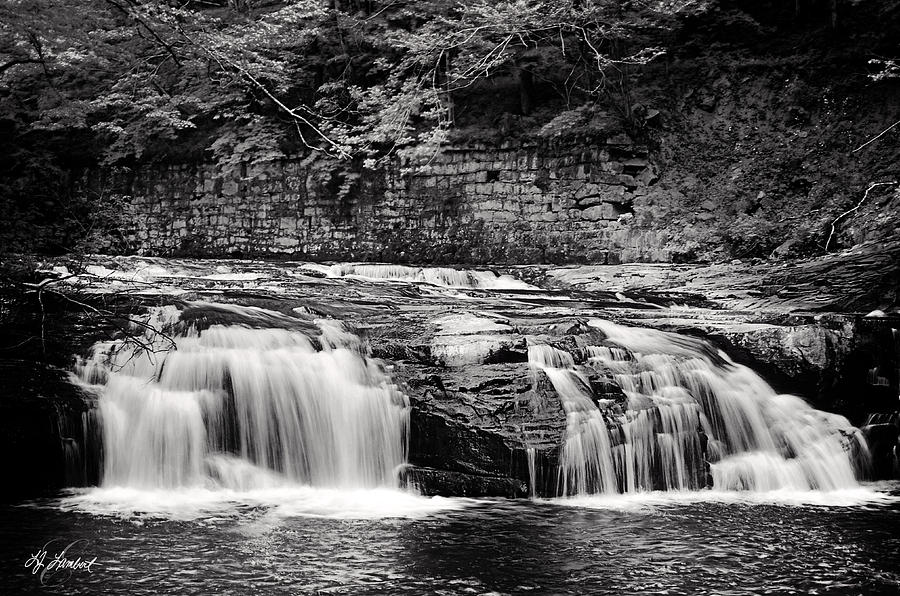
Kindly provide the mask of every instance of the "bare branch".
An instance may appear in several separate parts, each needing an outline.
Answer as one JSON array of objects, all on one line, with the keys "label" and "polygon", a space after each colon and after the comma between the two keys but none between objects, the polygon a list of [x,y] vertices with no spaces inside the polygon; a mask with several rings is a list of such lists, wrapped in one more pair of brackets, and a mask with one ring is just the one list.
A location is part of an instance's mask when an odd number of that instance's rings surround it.
[{"label": "bare branch", "polygon": [[[143,329],[161,337],[168,342],[170,346],[165,350],[178,349],[175,340],[160,329],[133,317],[119,314],[109,310],[101,309],[72,297],[65,292],[50,288],[49,286],[71,278],[81,277],[77,274],[72,274],[58,278],[47,278],[36,284],[26,283],[21,284],[36,293],[42,311],[41,328],[41,337],[42,345],[45,345],[45,326],[46,314],[43,299],[45,293],[51,294],[96,314],[107,320],[114,322],[123,320],[132,326]],[[116,323],[116,327],[124,334],[127,340],[136,344],[150,353],[158,351],[149,346],[140,339],[125,326]]]},{"label": "bare branch", "polygon": [[856,211],[860,208],[867,198],[870,192],[875,188],[881,186],[897,185],[898,181],[887,182],[873,183],[869,185],[860,201],[852,208],[840,214],[831,224],[831,230],[825,245],[824,250],[827,252],[836,230],[836,226],[843,218]]},{"label": "bare branch", "polygon": [[181,61],[171,45],[165,42],[155,30],[142,19],[133,12],[113,0],[106,0],[106,2],[131,18],[146,30],[172,57],[176,64],[181,65]]},{"label": "bare branch", "polygon": [[[186,41],[195,46],[211,57],[225,69],[225,65],[236,71],[254,86],[261,91],[282,110],[292,117],[306,125],[331,146],[341,157],[348,159],[352,156],[305,117],[279,100],[267,87],[245,68],[222,53],[213,50],[200,43],[179,28],[179,32]],[[314,150],[321,150],[321,148],[308,144],[301,134],[301,139],[308,148]]]},{"label": "bare branch", "polygon": [[850,153],[854,153],[862,149],[873,142],[877,140],[883,136],[892,129],[900,124],[900,120],[898,120],[885,129],[880,133],[855,149]]}]

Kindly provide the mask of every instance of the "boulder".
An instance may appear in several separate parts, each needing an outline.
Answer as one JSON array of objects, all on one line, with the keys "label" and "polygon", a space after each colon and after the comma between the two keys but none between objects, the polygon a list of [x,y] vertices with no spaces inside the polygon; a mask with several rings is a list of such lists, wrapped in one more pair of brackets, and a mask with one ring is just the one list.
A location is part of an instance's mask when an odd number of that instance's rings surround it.
[{"label": "boulder", "polygon": [[[556,461],[565,430],[566,418],[554,389],[544,373],[532,371],[524,362],[460,366],[451,368],[413,366],[399,363],[394,370],[395,378],[401,380],[412,404],[409,450],[409,462],[416,466],[486,478],[505,478],[530,484],[528,454],[531,449],[538,471],[535,492],[541,495],[554,495]],[[434,473],[430,473],[433,489],[447,485],[449,476],[438,482]]]}]

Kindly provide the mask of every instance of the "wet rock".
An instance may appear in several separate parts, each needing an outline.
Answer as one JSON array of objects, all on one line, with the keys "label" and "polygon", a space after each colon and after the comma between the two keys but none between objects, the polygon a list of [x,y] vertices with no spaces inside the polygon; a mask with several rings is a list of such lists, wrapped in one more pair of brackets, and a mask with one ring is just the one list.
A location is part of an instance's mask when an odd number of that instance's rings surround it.
[{"label": "wet rock", "polygon": [[470,364],[488,363],[521,362],[527,361],[527,355],[524,338],[517,336],[479,335],[463,335],[459,336],[446,336],[434,338],[429,346],[430,362],[436,365],[445,366],[462,366]]},{"label": "wet rock", "polygon": [[[254,328],[281,328],[299,331],[310,335],[318,333],[317,326],[308,320],[304,320],[295,316],[273,312],[268,312],[270,305],[256,307],[264,310],[252,311],[245,309],[231,309],[227,305],[219,304],[190,303],[181,313],[177,331],[182,332],[189,327],[193,327],[199,330],[203,330],[215,325],[239,325]],[[243,305],[254,301],[244,300]]]},{"label": "wet rock", "polygon": [[99,479],[99,442],[86,425],[96,407],[95,398],[69,382],[67,372],[48,365],[20,360],[1,360],[0,365],[0,451],[4,460],[3,465],[5,478],[0,498],[16,498],[34,496],[67,486],[80,486],[96,484]]},{"label": "wet rock", "polygon": [[827,329],[817,325],[802,325],[800,326],[762,326],[746,332],[739,329],[735,331],[725,330],[722,334],[738,346],[747,350],[759,359],[770,363],[788,375],[793,376],[812,370],[821,371],[834,367],[849,350],[853,334],[840,330]]},{"label": "wet rock", "polygon": [[526,497],[530,494],[528,484],[519,479],[501,476],[486,476],[439,469],[415,466],[410,465],[405,467],[401,474],[401,484],[413,487],[425,496],[442,495],[449,495],[467,497],[496,497],[517,498]]},{"label": "wet rock", "polygon": [[872,479],[900,478],[900,424],[900,413],[894,412],[890,414],[875,415],[872,422],[861,429],[868,445],[870,456],[870,475]]},{"label": "wet rock", "polygon": [[539,478],[538,494],[552,495],[555,484],[555,464],[565,428],[565,416],[557,395],[545,374],[531,371],[525,362],[463,366],[455,368],[424,367],[398,364],[394,371],[395,377],[402,380],[412,403],[409,460],[414,465],[479,476],[512,478],[527,484],[529,480],[527,450],[533,450]]},{"label": "wet rock", "polygon": [[833,407],[832,398],[831,391],[838,381],[845,364],[856,345],[856,335],[852,325],[844,325],[831,328],[818,324],[796,325],[737,325],[713,334],[712,339],[723,341],[725,349],[740,361],[761,371],[779,391],[794,393],[808,398],[820,406]]},{"label": "wet rock", "polygon": [[592,398],[596,403],[601,402],[610,402],[617,406],[619,414],[624,411],[628,398],[616,382],[611,372],[604,366],[598,363],[590,362],[584,369],[587,375],[590,385],[590,391]]}]

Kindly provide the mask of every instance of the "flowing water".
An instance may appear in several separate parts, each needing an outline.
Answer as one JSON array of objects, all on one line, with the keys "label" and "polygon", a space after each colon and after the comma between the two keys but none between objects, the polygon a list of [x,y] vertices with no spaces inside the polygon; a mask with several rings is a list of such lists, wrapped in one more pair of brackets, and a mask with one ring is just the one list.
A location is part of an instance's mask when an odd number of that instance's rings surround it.
[{"label": "flowing water", "polygon": [[764,380],[747,367],[738,365],[700,340],[655,330],[629,327],[602,320],[590,320],[589,325],[602,331],[605,339],[619,347],[586,346],[587,361],[611,372],[627,398],[624,408],[614,403],[596,403],[591,399],[588,378],[576,368],[572,355],[550,346],[538,345],[529,348],[529,362],[547,375],[560,396],[567,415],[567,431],[561,459],[560,495],[577,495],[658,490],[682,490],[703,488],[708,463],[714,489],[763,491],[784,490],[836,490],[856,487],[857,469],[866,465],[866,445],[860,434],[845,418],[813,409],[797,396],[778,395]]},{"label": "flowing water", "polygon": [[256,324],[281,325],[288,328],[250,328],[240,324],[214,324],[201,329],[174,307],[153,308],[140,339],[126,338],[96,345],[91,358],[78,364],[78,381],[99,392],[104,450],[102,486],[147,489],[203,487],[243,490],[290,484],[350,488],[396,486],[399,467],[404,463],[409,410],[407,399],[380,368],[361,353],[359,339],[332,321],[307,322],[309,336],[294,328],[302,321],[267,310],[232,305],[191,303],[185,313],[200,311],[204,320],[219,317]]},{"label": "flowing water", "polygon": [[[448,368],[486,361],[513,333],[513,325],[485,308],[522,308],[531,316],[566,315],[566,296],[546,296],[513,277],[494,273],[363,264],[320,266],[306,264],[285,274],[300,281],[288,291],[308,301],[288,311],[196,298],[154,308],[123,337],[98,343],[75,367],[73,380],[97,395],[98,407],[83,416],[82,440],[65,445],[73,484],[83,484],[90,462],[102,462],[100,486],[0,508],[4,593],[269,594],[421,594],[594,593],[599,594],[898,593],[900,582],[895,556],[900,544],[900,509],[897,485],[860,485],[856,478],[867,457],[864,439],[844,418],[813,409],[798,397],[777,394],[763,379],[699,339],[592,318],[586,322],[603,341],[565,350],[528,338],[528,359],[534,375],[545,375],[555,389],[566,418],[560,449],[556,499],[536,499],[537,447],[525,448],[531,501],[425,497],[401,485],[410,428],[410,404],[384,361],[371,357],[367,342],[337,317],[314,314],[324,311],[353,316],[386,308],[409,313],[427,312],[443,301],[432,351]],[[108,280],[178,279],[177,284],[257,284],[252,291],[282,296],[289,290],[267,281],[265,272],[236,270],[222,264],[212,273],[190,264],[173,273],[170,263],[155,264],[129,273],[95,267]],[[70,544],[65,556],[93,562],[89,568],[39,573],[42,547],[50,560]],[[593,373],[615,380],[620,397],[596,399],[591,387]],[[311,290],[304,271],[324,275],[324,287]],[[371,284],[400,284],[398,289],[372,297]],[[221,297],[231,287],[218,285],[206,294]],[[456,313],[459,303],[479,311]]]}]

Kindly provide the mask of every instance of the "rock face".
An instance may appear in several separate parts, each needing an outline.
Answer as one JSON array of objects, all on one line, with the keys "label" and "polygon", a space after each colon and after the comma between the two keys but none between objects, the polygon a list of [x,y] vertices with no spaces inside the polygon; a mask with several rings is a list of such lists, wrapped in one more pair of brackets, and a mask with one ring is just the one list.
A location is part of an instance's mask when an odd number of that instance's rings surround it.
[{"label": "rock face", "polygon": [[729,353],[732,358],[757,370],[780,392],[800,395],[818,408],[843,414],[858,426],[865,424],[869,413],[890,411],[895,408],[899,351],[894,346],[895,341],[890,325],[850,315],[818,315],[814,317],[794,317],[785,324],[734,325],[709,331],[709,337]]},{"label": "rock face", "polygon": [[852,317],[840,322],[832,321],[830,326],[813,323],[794,325],[752,325],[747,328],[740,325],[724,329],[713,335],[713,339],[723,340],[727,350],[737,358],[765,373],[769,381],[785,392],[802,393],[810,398],[820,406],[834,406],[833,390],[838,383],[851,353],[855,350],[858,337]]},{"label": "rock face", "polygon": [[[409,459],[412,464],[485,478],[507,478],[498,496],[516,496],[506,489],[519,483],[540,495],[553,494],[556,464],[565,426],[565,416],[553,387],[543,374],[534,374],[525,363],[474,365],[452,369],[402,366],[396,370],[397,377],[404,379],[412,404],[410,450]],[[533,449],[537,472],[534,486],[529,476],[528,449]],[[431,477],[419,483],[428,490],[427,482]]]},{"label": "rock face", "polygon": [[632,201],[656,180],[655,167],[647,157],[647,150],[624,135],[564,145],[533,141],[493,146],[479,143],[450,147],[425,165],[408,171],[405,164],[394,163],[382,171],[357,174],[346,195],[334,191],[341,185],[315,178],[317,170],[302,158],[269,162],[235,171],[222,171],[209,164],[140,168],[134,181],[123,182],[122,193],[132,197],[129,216],[133,226],[127,233],[128,243],[141,254],[206,256],[243,255],[287,255],[318,260],[331,259],[431,263],[623,262],[637,260],[668,261],[664,236],[630,227],[619,216],[630,214]]},{"label": "rock face", "polygon": [[404,486],[413,488],[421,494],[427,496],[439,495],[444,496],[448,495],[464,497],[492,497],[523,498],[531,495],[528,484],[518,479],[506,476],[491,476],[475,474],[469,474],[442,469],[429,468],[409,465],[401,473],[401,481]]},{"label": "rock face", "polygon": [[65,371],[32,362],[3,360],[0,364],[0,451],[5,459],[2,498],[13,498],[43,493],[64,487],[94,485],[99,481],[100,446],[94,422],[96,413],[94,398],[68,382]]},{"label": "rock face", "polygon": [[895,478],[900,477],[900,412],[895,411],[890,413],[872,415],[867,423],[862,429],[867,441],[871,454],[871,477],[876,479],[883,478]]}]

